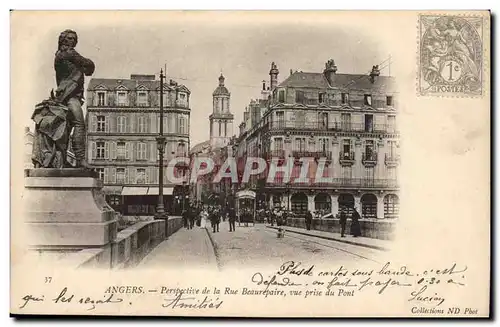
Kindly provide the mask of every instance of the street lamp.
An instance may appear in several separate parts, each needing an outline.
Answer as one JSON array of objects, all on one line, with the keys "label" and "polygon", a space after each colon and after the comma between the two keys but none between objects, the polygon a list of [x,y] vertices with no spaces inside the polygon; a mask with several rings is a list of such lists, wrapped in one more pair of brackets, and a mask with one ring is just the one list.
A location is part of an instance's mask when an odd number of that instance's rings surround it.
[{"label": "street lamp", "polygon": [[169,237],[168,236],[168,217],[165,212],[163,194],[163,162],[165,146],[165,141],[166,139],[163,133],[163,80],[164,76],[163,73],[163,69],[161,69],[160,76],[160,97],[159,101],[160,113],[160,127],[159,134],[156,138],[157,143],[157,147],[159,155],[159,184],[158,182],[159,192],[158,201],[155,219],[161,219],[165,220],[165,238]]},{"label": "street lamp", "polygon": [[186,180],[183,180],[182,185],[183,183],[182,194],[182,212],[184,212],[185,207],[186,191],[186,182],[187,184]]}]

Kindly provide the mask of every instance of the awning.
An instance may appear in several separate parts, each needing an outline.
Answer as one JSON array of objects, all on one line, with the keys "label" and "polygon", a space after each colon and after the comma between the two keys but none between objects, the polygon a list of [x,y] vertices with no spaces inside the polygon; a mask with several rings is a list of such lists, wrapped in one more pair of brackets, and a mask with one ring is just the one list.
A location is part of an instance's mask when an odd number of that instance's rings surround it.
[{"label": "awning", "polygon": [[[147,195],[159,195],[159,188],[157,187],[149,187],[149,189],[147,193]],[[163,194],[166,195],[172,195],[173,193],[173,187],[164,187],[163,190]]]},{"label": "awning", "polygon": [[240,199],[241,198],[248,198],[255,199],[256,195],[256,193],[254,191],[250,190],[243,190],[236,193],[236,197]]},{"label": "awning", "polygon": [[135,195],[146,195],[148,192],[148,187],[124,187],[121,194],[122,196]]}]

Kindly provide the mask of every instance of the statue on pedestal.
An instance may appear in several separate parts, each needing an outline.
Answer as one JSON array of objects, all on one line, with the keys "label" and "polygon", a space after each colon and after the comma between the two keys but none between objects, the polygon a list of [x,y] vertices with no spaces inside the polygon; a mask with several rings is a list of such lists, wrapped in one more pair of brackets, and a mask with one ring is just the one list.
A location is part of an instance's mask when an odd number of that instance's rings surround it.
[{"label": "statue on pedestal", "polygon": [[55,55],[54,66],[56,74],[57,90],[51,93],[50,98],[36,105],[32,118],[36,122],[32,158],[35,168],[64,168],[69,166],[66,157],[71,133],[73,129],[72,146],[76,159],[76,168],[91,168],[85,159],[86,149],[86,125],[82,108],[84,89],[84,76],[90,76],[94,73],[95,65],[91,60],[80,55],[75,49],[78,40],[77,33],[72,30],[65,30],[59,35],[58,49]]}]

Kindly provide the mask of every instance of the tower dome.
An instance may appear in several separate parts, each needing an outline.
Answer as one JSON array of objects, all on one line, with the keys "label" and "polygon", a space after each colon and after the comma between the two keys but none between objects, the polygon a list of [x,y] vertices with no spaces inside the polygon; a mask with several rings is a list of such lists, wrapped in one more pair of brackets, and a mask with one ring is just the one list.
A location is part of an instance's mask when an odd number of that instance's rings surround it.
[{"label": "tower dome", "polygon": [[230,94],[230,93],[226,87],[224,85],[225,77],[221,74],[219,78],[219,83],[218,87],[214,90],[213,95],[214,96],[229,96]]}]

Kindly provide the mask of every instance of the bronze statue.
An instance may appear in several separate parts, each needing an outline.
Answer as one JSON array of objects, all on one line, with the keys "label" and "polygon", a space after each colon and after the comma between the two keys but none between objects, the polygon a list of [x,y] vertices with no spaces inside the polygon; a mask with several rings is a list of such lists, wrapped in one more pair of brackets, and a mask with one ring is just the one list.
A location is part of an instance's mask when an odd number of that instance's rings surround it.
[{"label": "bronze statue", "polygon": [[84,76],[91,76],[95,69],[94,63],[89,59],[83,57],[74,49],[78,41],[77,33],[72,30],[65,30],[59,35],[58,49],[55,55],[54,65],[56,76],[57,88],[55,92],[51,92],[51,97],[36,106],[32,118],[36,123],[32,158],[35,168],[60,168],[69,167],[66,158],[71,131],[73,128],[72,146],[77,162],[77,168],[91,168],[85,159],[86,147],[86,126],[82,108],[84,88]]}]

